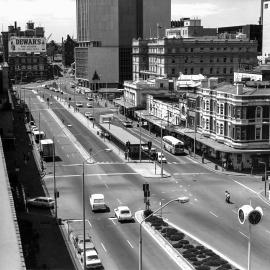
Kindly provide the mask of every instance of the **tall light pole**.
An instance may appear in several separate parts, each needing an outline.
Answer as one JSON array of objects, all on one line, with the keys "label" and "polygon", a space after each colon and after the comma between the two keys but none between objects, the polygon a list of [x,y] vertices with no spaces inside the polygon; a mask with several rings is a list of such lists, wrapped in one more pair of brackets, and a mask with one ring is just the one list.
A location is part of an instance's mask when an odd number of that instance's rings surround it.
[{"label": "tall light pole", "polygon": [[85,163],[91,160],[91,163],[93,163],[93,157],[99,153],[102,152],[111,152],[112,150],[108,148],[107,149],[103,149],[97,152],[93,155],[92,153],[89,158],[85,159],[82,163],[82,191],[83,209],[83,244],[84,264],[84,268],[82,269],[86,270],[86,254],[85,249],[86,251],[85,240],[86,236],[85,221],[86,223],[85,216]]},{"label": "tall light pole", "polygon": [[142,126],[141,119],[142,119],[141,116],[141,109],[140,111],[140,115],[139,124],[140,138],[139,136],[140,140],[140,144],[139,148],[140,146],[139,153],[139,159],[141,163],[142,154],[141,147],[141,124]]},{"label": "tall light pole", "polygon": [[189,202],[189,197],[178,197],[180,198],[176,198],[169,201],[160,207],[148,216],[143,219],[140,223],[140,228],[139,245],[139,270],[142,270],[142,223],[159,211],[164,208],[168,205],[173,202],[178,202],[182,204]]},{"label": "tall light pole", "polygon": [[161,176],[163,179],[163,118],[161,121],[161,142],[160,140],[161,148]]},{"label": "tall light pole", "polygon": [[56,181],[56,177],[55,173],[56,175],[55,164],[55,144],[54,135],[53,138],[53,179],[54,189],[54,193],[55,209],[55,218],[57,221],[57,194]]},{"label": "tall light pole", "polygon": [[267,170],[266,162],[260,161],[258,161],[259,164],[263,164],[265,168],[265,182],[264,180],[265,184],[265,198],[267,195],[267,191],[266,193],[267,187],[267,172],[266,168]]}]

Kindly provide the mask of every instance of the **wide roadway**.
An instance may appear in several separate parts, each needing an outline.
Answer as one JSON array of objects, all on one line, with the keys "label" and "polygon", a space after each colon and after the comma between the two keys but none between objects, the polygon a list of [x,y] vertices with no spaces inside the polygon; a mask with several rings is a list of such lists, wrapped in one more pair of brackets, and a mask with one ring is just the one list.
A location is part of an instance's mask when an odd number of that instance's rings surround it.
[{"label": "wide roadway", "polygon": [[[256,192],[263,190],[263,183],[252,177],[234,177],[214,173],[195,163],[187,156],[173,156],[165,152],[169,164],[163,167],[172,174],[172,178],[158,178],[146,179],[150,183],[151,195],[151,209],[156,209],[161,201],[165,202],[180,195],[188,195],[191,199],[189,204],[180,206],[172,204],[162,212],[167,218],[215,248],[243,267],[247,267],[247,245],[248,231],[246,225],[240,225],[237,218],[237,211],[240,206],[251,203],[254,207],[261,205],[264,211],[264,217],[262,223],[252,228],[252,266],[256,269],[268,269],[270,260],[268,254],[269,248],[269,206],[259,199]],[[101,153],[95,157],[99,161],[105,161],[109,157],[108,162],[114,162],[118,164],[91,165],[91,175],[87,175],[87,189],[104,193],[112,210],[116,206],[122,203],[128,204],[133,211],[143,208],[141,187],[144,179],[138,175],[128,174],[131,170],[125,165],[119,164],[117,157],[112,153]],[[117,253],[110,256],[112,262],[117,262],[115,269],[134,269],[125,267],[129,261],[135,270],[138,260],[138,224],[118,224],[112,217],[112,212],[92,215],[88,210],[88,217],[92,222],[98,236],[105,236],[101,240],[106,250],[112,251],[106,248],[104,243],[109,246],[113,243],[113,251]],[[59,213],[64,216],[66,212],[70,217],[69,208],[76,217],[81,213],[81,167],[75,166],[56,168],[63,172],[63,177],[57,177],[57,182],[60,193]],[[170,261],[162,250],[156,250],[150,254],[149,264],[144,261],[147,265],[146,269],[151,269],[150,265],[160,258]],[[77,135],[84,131],[80,124],[63,110],[59,110],[72,122],[72,127]],[[78,158],[69,154],[77,151],[65,149],[61,155],[68,159],[66,164],[78,164]],[[119,242],[125,252],[130,249],[131,255],[122,258],[122,252],[115,251],[115,242]],[[233,204],[225,204],[224,190],[229,190],[232,195]],[[86,146],[86,149],[97,147],[94,151],[98,151],[106,146],[98,144],[98,139],[94,145]],[[148,258],[145,252],[150,252],[145,248],[148,236],[144,234],[144,260]],[[87,133],[88,140],[89,144],[96,139]],[[155,265],[156,269],[164,269],[159,262]],[[150,250],[156,245],[149,240]],[[159,142],[153,138],[154,145],[159,146]],[[135,237],[126,239],[126,234]],[[48,177],[47,183],[50,190],[50,181]],[[117,173],[117,175],[105,175],[109,173]],[[135,260],[124,260],[128,257]],[[77,187],[78,193],[73,194]],[[128,234],[124,233],[128,227]],[[37,109],[41,106],[37,103]],[[66,172],[72,168],[72,172]],[[61,209],[65,209],[62,214]],[[135,129],[134,133],[139,132]]]}]

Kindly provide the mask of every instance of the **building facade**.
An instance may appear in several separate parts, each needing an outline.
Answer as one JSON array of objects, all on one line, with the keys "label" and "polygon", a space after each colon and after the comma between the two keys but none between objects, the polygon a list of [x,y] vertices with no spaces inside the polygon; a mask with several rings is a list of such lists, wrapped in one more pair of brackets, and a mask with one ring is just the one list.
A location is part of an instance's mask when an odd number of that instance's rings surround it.
[{"label": "building facade", "polygon": [[269,57],[270,55],[270,1],[265,1],[263,2],[262,3],[263,22],[263,33],[262,56],[265,57]]},{"label": "building facade", "polygon": [[171,38],[140,40],[133,40],[133,81],[141,78],[145,79],[151,77],[167,76],[169,78],[177,78],[180,72],[184,74],[201,74],[208,77],[214,76],[221,78],[229,82],[233,81],[233,72],[243,65],[250,68],[257,65],[257,41],[252,41],[245,39],[227,39],[203,37],[196,38]]},{"label": "building facade", "polygon": [[[84,85],[92,88],[95,83],[92,79],[95,72],[97,72],[100,78],[99,84],[104,88],[106,83],[109,87],[114,85],[121,84],[126,80],[132,80],[132,38],[142,38],[158,34],[164,36],[164,29],[170,25],[171,8],[171,4],[170,0],[110,0],[103,1],[97,0],[76,0],[77,36],[78,46],[75,50],[75,54],[76,70],[75,75]],[[107,65],[113,66],[108,74]],[[158,23],[161,27],[156,27]]]},{"label": "building facade", "polygon": [[46,45],[46,39],[44,36],[44,28],[40,27],[35,27],[33,22],[29,21],[24,31],[19,27],[17,27],[16,21],[14,26],[9,26],[7,31],[2,33],[3,38],[4,56],[5,61],[8,62],[9,68],[9,78],[14,82],[26,82],[38,80],[43,79],[47,79],[47,74],[48,66],[47,62]]}]

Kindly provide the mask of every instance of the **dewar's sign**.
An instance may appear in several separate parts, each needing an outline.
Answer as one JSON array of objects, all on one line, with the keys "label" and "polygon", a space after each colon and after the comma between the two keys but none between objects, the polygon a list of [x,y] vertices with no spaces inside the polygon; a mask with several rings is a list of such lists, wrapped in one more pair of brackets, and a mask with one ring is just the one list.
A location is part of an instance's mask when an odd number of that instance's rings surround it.
[{"label": "dewar's sign", "polygon": [[29,37],[31,38],[25,37],[10,37],[9,44],[9,51],[10,53],[15,52],[46,52],[46,39],[44,38],[35,38]]}]

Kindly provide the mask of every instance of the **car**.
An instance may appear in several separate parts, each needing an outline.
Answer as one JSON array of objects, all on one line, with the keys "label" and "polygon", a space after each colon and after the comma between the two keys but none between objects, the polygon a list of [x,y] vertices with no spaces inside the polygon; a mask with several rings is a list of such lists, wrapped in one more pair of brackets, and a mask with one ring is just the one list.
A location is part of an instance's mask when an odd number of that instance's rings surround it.
[{"label": "car", "polygon": [[46,208],[54,208],[54,200],[50,197],[45,197],[39,196],[41,197],[30,198],[32,199],[27,199],[26,203],[28,204],[26,205],[32,206]]},{"label": "car", "polygon": [[[71,232],[69,237],[71,242],[73,243],[74,247],[79,254],[84,251],[84,247],[83,234],[78,234]],[[95,249],[95,247],[90,236],[88,235],[86,235],[85,238],[85,248],[86,250]]]},{"label": "car", "polygon": [[[86,263],[86,269],[89,269],[102,268],[102,264],[101,261],[98,256],[97,251],[92,249],[93,250],[87,250],[85,251]],[[81,255],[81,262],[83,266],[84,264],[84,252],[82,252]]]},{"label": "car", "polygon": [[133,121],[129,121],[127,120],[122,122],[125,127],[128,128],[132,128],[133,127],[132,122]]},{"label": "car", "polygon": [[148,146],[142,146],[141,149],[142,147],[142,151],[146,153],[149,157],[149,158],[153,160],[156,159],[157,151],[157,149],[153,147],[149,150]]},{"label": "car", "polygon": [[88,108],[92,108],[93,107],[92,103],[89,103],[88,101],[87,106]]},{"label": "car", "polygon": [[89,120],[93,120],[94,118],[93,114],[89,112],[85,112],[84,114],[86,118],[87,117]]},{"label": "car", "polygon": [[114,208],[115,216],[118,220],[119,222],[124,221],[133,221],[133,217],[131,212],[128,206],[118,206],[115,210]]},{"label": "car", "polygon": [[105,203],[104,196],[103,194],[91,194],[89,197],[90,206],[93,212],[101,210],[107,210],[107,207]]},{"label": "car", "polygon": [[75,106],[76,104],[76,107],[83,107],[83,104],[80,102],[76,102]]},{"label": "car", "polygon": [[38,127],[34,125],[35,126],[31,126],[30,130],[31,129],[32,136],[33,134],[34,136],[34,132],[38,131]]},{"label": "car", "polygon": [[167,161],[166,157],[160,152],[157,152],[157,160],[159,163],[163,162],[161,163],[166,163]]},{"label": "car", "polygon": [[86,97],[87,100],[92,101],[93,101],[93,98],[91,97]]}]

